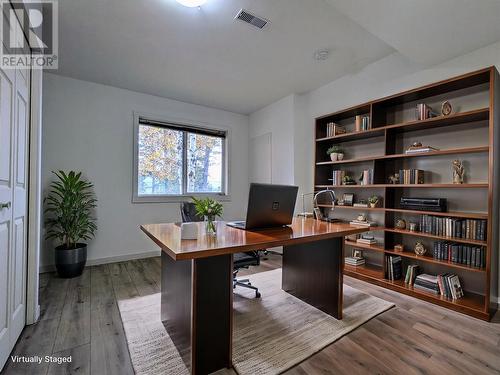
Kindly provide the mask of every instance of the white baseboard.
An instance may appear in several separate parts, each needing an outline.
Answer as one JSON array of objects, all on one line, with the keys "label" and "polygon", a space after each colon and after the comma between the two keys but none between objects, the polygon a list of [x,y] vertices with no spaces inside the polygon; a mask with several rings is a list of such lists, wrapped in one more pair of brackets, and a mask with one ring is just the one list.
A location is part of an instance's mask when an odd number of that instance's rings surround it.
[{"label": "white baseboard", "polygon": [[[121,255],[118,256],[87,260],[87,266],[92,266],[111,263],[121,262],[131,260],[147,258],[161,256],[161,250],[155,250],[153,251],[145,252],[133,254]],[[39,273],[55,272],[55,265],[51,265],[44,265],[39,267]]]}]

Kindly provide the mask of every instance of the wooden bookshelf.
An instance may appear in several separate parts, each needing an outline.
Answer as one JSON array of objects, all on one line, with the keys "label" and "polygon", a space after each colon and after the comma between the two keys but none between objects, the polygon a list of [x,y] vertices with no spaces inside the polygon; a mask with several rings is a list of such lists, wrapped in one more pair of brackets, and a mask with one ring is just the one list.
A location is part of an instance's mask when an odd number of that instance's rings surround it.
[{"label": "wooden bookshelf", "polygon": [[[499,257],[498,253],[499,191],[500,164],[498,158],[499,146],[494,139],[499,139],[500,105],[499,74],[495,67],[491,67],[379,99],[319,117],[315,119],[314,190],[330,189],[335,191],[338,199],[345,192],[351,192],[365,199],[373,193],[381,197],[381,204],[373,208],[334,205],[333,216],[349,221],[363,212],[380,225],[370,229],[379,240],[374,246],[345,240],[346,249],[357,248],[367,252],[366,264],[361,266],[344,266],[345,274],[420,299],[485,320],[489,320],[494,303],[492,292],[497,290]],[[403,277],[409,264],[419,264],[424,272],[434,274],[448,272],[458,274],[466,295],[461,299],[453,300],[416,289],[400,280],[392,281],[385,279],[386,271],[384,257],[389,255],[400,255],[403,260]],[[394,228],[395,219],[420,217],[420,215],[487,221],[487,236],[485,241],[443,236]],[[434,241],[445,241],[482,247],[486,253],[486,267],[480,268],[433,258],[432,252],[419,257],[405,244],[405,252],[393,251],[394,243],[411,243],[418,239],[432,245]],[[447,198],[451,212],[441,212],[400,209],[399,198],[403,196],[416,197],[420,196]],[[332,170],[345,170],[355,181],[363,169],[372,169],[374,182],[368,185],[331,185]],[[423,184],[389,184],[388,176],[399,169],[425,169],[426,176]],[[440,115],[422,120],[415,120],[415,103],[427,103],[436,112],[440,112],[440,104],[449,99],[455,110],[448,116]],[[466,160],[466,178],[465,184],[452,184],[451,163],[454,159]],[[437,147],[436,151],[406,154],[405,148],[419,137],[423,138],[422,144]],[[331,161],[325,151],[335,143],[347,149],[343,160]],[[354,132],[354,119],[356,115],[369,116],[371,129]],[[326,126],[332,121],[345,127],[346,133],[327,138]],[[332,205],[318,205],[324,208],[332,208]]]}]

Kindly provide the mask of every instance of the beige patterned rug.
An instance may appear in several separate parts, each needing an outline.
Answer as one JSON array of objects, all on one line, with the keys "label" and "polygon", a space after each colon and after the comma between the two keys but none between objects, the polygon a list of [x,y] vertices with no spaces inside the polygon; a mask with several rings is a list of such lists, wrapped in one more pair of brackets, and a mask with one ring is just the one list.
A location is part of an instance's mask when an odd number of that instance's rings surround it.
[{"label": "beige patterned rug", "polygon": [[[251,283],[259,287],[262,295],[261,299],[254,299],[254,292],[237,287],[234,297],[233,363],[236,371],[241,375],[278,374],[292,367],[394,305],[389,302],[363,293],[344,284],[344,307],[342,320],[337,320],[281,290],[281,269],[250,275]],[[118,302],[133,365],[137,375],[184,374],[189,373],[160,320],[160,295],[157,294]]]}]

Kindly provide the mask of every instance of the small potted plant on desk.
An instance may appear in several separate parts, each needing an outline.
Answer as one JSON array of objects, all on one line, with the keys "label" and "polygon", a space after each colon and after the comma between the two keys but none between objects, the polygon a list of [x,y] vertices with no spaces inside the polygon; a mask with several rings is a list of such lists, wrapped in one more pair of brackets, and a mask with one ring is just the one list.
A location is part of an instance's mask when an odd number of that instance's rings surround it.
[{"label": "small potted plant on desk", "polygon": [[342,161],[344,157],[344,152],[341,146],[339,145],[334,145],[327,150],[327,154],[331,156],[330,157],[332,161]]},{"label": "small potted plant on desk", "polygon": [[92,190],[93,184],[81,178],[81,173],[59,171],[54,173],[58,178],[51,183],[49,193],[45,200],[46,204],[45,212],[47,215],[46,224],[48,228],[46,239],[57,239],[61,244],[55,248],[55,264],[59,277],[70,278],[81,275],[85,266],[87,258],[87,244],[78,241],[87,241],[94,237],[97,227],[95,223],[95,219],[92,215],[97,201]]},{"label": "small potted plant on desk", "polygon": [[195,204],[195,208],[197,213],[199,217],[204,217],[205,223],[205,228],[206,234],[212,236],[216,236],[217,230],[215,219],[218,217],[222,217],[223,213],[223,205],[219,202],[211,198],[198,199],[193,197],[191,198]]}]

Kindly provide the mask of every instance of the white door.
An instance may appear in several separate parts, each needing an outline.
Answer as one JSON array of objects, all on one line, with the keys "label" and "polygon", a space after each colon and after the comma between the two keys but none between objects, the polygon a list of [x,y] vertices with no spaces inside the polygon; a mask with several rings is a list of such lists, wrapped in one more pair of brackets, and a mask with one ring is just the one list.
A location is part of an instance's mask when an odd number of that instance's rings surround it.
[{"label": "white door", "polygon": [[27,219],[27,180],[29,112],[29,102],[30,73],[28,69],[4,70],[0,69],[0,369],[3,367],[25,324],[26,314],[26,301]]}]

